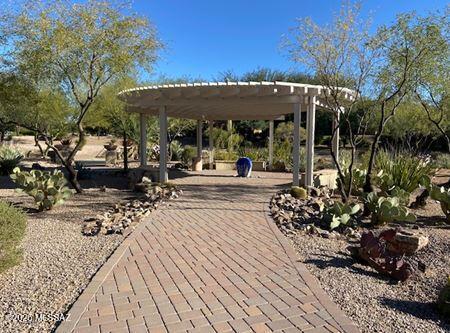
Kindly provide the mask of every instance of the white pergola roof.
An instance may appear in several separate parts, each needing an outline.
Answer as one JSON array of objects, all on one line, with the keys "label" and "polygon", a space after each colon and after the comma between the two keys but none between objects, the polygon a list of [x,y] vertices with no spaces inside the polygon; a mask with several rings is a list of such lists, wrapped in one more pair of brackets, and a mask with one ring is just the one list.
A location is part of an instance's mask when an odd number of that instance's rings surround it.
[{"label": "white pergola roof", "polygon": [[[302,110],[306,110],[306,106],[310,97],[315,97],[316,106],[327,108],[326,96],[329,92],[325,87],[314,85],[274,81],[276,82],[217,82],[161,85],[140,87],[125,90],[119,93],[119,98],[127,103],[129,112],[141,113],[155,116],[159,114],[160,107],[164,107],[169,117],[203,120],[274,120],[285,114],[293,113],[293,105],[300,104]],[[353,100],[355,92],[346,88],[339,88],[340,93],[344,99]]]}]

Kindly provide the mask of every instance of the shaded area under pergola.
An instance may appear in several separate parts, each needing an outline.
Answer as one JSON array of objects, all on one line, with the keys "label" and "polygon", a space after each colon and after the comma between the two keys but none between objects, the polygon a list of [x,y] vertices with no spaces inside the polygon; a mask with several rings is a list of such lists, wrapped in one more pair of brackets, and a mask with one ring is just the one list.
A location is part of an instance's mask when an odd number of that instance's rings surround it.
[{"label": "shaded area under pergola", "polygon": [[[211,82],[207,83],[176,84],[140,87],[129,89],[121,92],[118,97],[126,103],[128,112],[140,113],[140,163],[142,168],[147,165],[147,141],[146,116],[159,116],[160,138],[160,157],[159,180],[164,183],[168,180],[167,167],[167,118],[171,117],[197,120],[197,157],[201,159],[202,145],[202,121],[208,121],[210,129],[209,145],[210,167],[213,163],[213,146],[212,129],[214,121],[239,120],[269,120],[269,167],[273,161],[273,121],[287,114],[294,113],[293,148],[293,185],[299,185],[299,173],[300,131],[301,113],[305,110],[307,115],[306,128],[306,178],[304,182],[307,187],[313,185],[314,157],[315,114],[318,107],[330,110],[327,106],[327,95],[329,91],[321,86],[297,83],[279,82]],[[354,97],[354,92],[346,88],[339,88],[341,97],[350,100]],[[339,142],[339,133],[337,129],[332,145],[333,152],[338,156]],[[339,121],[339,113],[333,112],[334,124]]]}]

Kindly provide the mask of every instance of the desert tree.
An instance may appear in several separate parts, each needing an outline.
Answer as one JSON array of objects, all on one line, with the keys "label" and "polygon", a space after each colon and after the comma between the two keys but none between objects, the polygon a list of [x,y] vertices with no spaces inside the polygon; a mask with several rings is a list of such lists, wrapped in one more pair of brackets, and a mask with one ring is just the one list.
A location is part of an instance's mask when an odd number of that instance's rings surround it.
[{"label": "desert tree", "polygon": [[450,65],[449,61],[450,57],[450,36],[449,7],[447,7],[444,14],[437,13],[428,17],[420,19],[419,24],[427,27],[428,38],[427,43],[433,45],[436,50],[427,54],[427,65],[421,68],[414,92],[415,97],[419,102],[428,119],[439,132],[441,136],[445,139],[447,146],[447,151],[450,152],[450,137],[449,133],[450,127],[450,94],[449,96],[450,84],[449,75],[450,69]]},{"label": "desert tree", "polygon": [[84,121],[98,95],[107,84],[123,75],[141,70],[150,70],[161,44],[157,39],[155,30],[147,19],[129,11],[128,3],[92,0],[74,4],[68,0],[48,1],[28,1],[18,13],[13,13],[1,26],[9,38],[10,45],[7,56],[18,70],[42,87],[61,89],[67,97],[76,110],[74,121],[78,138],[77,142],[67,157],[63,157],[57,148],[50,142],[45,142],[61,160],[68,173],[70,182],[78,193],[82,192],[74,166],[74,159],[85,139]]},{"label": "desert tree", "polygon": [[[370,111],[361,112],[361,105],[366,101],[363,96],[370,84],[377,60],[380,56],[380,50],[374,43],[370,43],[369,26],[369,21],[361,18],[359,4],[348,3],[341,8],[340,12],[335,14],[332,24],[321,26],[313,22],[311,18],[299,19],[297,26],[292,29],[289,36],[284,41],[290,56],[293,61],[302,65],[315,79],[315,83],[323,86],[326,91],[326,103],[336,120],[332,128],[332,139],[336,136],[338,129],[346,130],[351,151],[351,159],[344,164],[339,159],[331,148],[330,153],[337,168],[342,196],[345,201],[352,192],[352,185],[353,171],[359,142],[364,135],[370,122]],[[348,88],[354,92],[352,100],[344,98]],[[354,118],[358,118],[358,126],[351,126]],[[348,182],[344,181],[347,176]]]},{"label": "desert tree", "polygon": [[[292,30],[291,38],[287,40],[287,47],[293,60],[301,64],[310,71],[326,91],[325,102],[335,116],[339,115],[339,120],[334,122],[332,138],[336,135],[338,129],[344,129],[347,134],[351,152],[350,160],[345,164],[338,160],[332,148],[330,148],[330,153],[337,168],[342,196],[345,201],[352,193],[353,173],[358,149],[370,125],[374,123],[373,138],[369,151],[369,159],[364,189],[367,193],[372,191],[372,176],[377,149],[386,124],[395,116],[397,109],[416,85],[419,71],[426,66],[428,57],[436,52],[436,44],[430,43],[430,28],[427,20],[419,18],[414,13],[400,14],[390,26],[382,26],[372,35],[369,30],[370,20],[361,16],[361,7],[359,3],[347,2],[334,17],[332,24],[320,26],[308,18],[300,20],[298,26]],[[342,97],[347,93],[346,88],[351,89],[353,98],[349,100]]]}]

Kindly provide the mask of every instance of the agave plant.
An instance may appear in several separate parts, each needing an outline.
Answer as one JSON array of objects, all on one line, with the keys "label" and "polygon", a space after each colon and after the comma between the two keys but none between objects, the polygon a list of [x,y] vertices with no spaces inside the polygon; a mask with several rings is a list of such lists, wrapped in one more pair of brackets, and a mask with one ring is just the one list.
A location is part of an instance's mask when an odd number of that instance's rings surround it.
[{"label": "agave plant", "polygon": [[14,148],[7,146],[1,146],[0,149],[0,175],[9,175],[20,162],[23,158],[24,157],[20,151]]},{"label": "agave plant", "polygon": [[347,225],[351,220],[353,216],[357,214],[360,210],[360,204],[346,204],[336,201],[332,203],[327,203],[324,209],[323,215],[323,219],[328,223],[331,230],[336,228],[342,225]]},{"label": "agave plant", "polygon": [[33,197],[38,207],[39,211],[48,210],[52,209],[55,206],[63,203],[74,193],[66,186],[67,182],[62,172],[58,170],[54,170],[53,172],[34,170],[27,172],[21,170],[17,166],[13,171],[11,178],[19,187],[18,191],[22,191]]},{"label": "agave plant", "polygon": [[433,186],[431,187],[430,196],[431,198],[440,202],[441,208],[446,217],[446,221],[449,225],[450,223],[450,189],[446,189],[443,187]]},{"label": "agave plant", "polygon": [[398,197],[379,197],[375,192],[371,192],[366,196],[364,200],[368,208],[372,214],[372,223],[376,225],[380,225],[391,222],[395,221],[400,222],[413,222],[416,220],[416,216],[408,211],[408,209],[403,205]]}]

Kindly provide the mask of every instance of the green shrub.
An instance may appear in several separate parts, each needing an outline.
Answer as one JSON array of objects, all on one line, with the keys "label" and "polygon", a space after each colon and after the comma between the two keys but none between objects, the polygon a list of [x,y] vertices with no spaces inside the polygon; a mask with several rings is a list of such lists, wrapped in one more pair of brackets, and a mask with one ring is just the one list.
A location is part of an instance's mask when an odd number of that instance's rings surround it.
[{"label": "green shrub", "polygon": [[171,159],[173,161],[178,161],[182,160],[183,153],[184,149],[182,145],[179,141],[175,140],[170,143]]},{"label": "green shrub", "polygon": [[24,157],[20,151],[14,148],[7,146],[1,146],[0,149],[0,175],[7,175],[11,174],[13,170],[20,162],[23,158]]},{"label": "green shrub", "polygon": [[441,208],[447,219],[447,223],[450,224],[450,189],[447,189],[447,190],[443,187],[433,186],[431,189],[430,193],[430,197],[435,200],[439,201]]},{"label": "green shrub", "polygon": [[239,154],[238,153],[234,151],[232,151],[222,150],[224,149],[215,151],[214,155],[214,159],[216,160],[235,161],[239,158]]},{"label": "green shrub", "polygon": [[437,155],[432,162],[433,166],[436,168],[450,169],[450,154],[443,153]]},{"label": "green shrub", "polygon": [[297,186],[292,186],[290,192],[291,196],[298,199],[307,199],[308,195],[308,194],[305,188]]},{"label": "green shrub", "polygon": [[364,200],[371,214],[372,223],[376,225],[381,225],[392,222],[415,222],[416,216],[408,211],[408,209],[403,205],[401,203],[400,199],[396,197],[380,197],[374,192],[367,194]]},{"label": "green shrub", "polygon": [[[284,165],[286,170],[292,170],[293,164],[293,156],[292,152],[293,146],[290,142],[286,141],[281,142],[274,142],[274,165]],[[300,147],[300,171],[305,171],[306,165],[306,153],[304,147]]]},{"label": "green shrub", "polygon": [[247,157],[251,159],[253,161],[267,161],[268,159],[268,149],[266,148],[246,148],[239,151],[239,155],[242,157]]},{"label": "green shrub", "polygon": [[360,210],[360,204],[345,204],[338,201],[334,201],[336,202],[326,204],[324,210],[323,215],[323,219],[328,223],[331,230],[336,228],[342,225],[347,225],[351,220],[353,216],[357,214]]},{"label": "green shrub", "polygon": [[[294,126],[293,122],[289,121],[287,122],[283,122],[279,123],[275,129],[274,133],[274,137],[275,141],[281,142],[283,141],[287,141],[291,143],[293,142],[293,134]],[[300,134],[300,139],[302,142],[306,141],[306,129],[302,127],[301,126],[299,130]]]},{"label": "green shrub", "polygon": [[185,164],[187,166],[191,166],[192,164],[193,159],[197,156],[197,148],[192,146],[186,145],[188,146],[185,146],[181,155],[181,159],[184,165]]},{"label": "green shrub", "polygon": [[47,171],[33,170],[29,172],[21,171],[20,168],[15,168],[11,177],[14,182],[20,187],[19,191],[23,191],[34,198],[35,202],[38,206],[39,211],[48,210],[52,209],[55,206],[61,204],[71,196],[73,192],[66,186],[67,182],[62,172],[58,170],[54,170],[52,173]]},{"label": "green shrub", "polygon": [[25,234],[26,226],[26,217],[24,213],[18,209],[11,206],[4,202],[0,201],[0,273],[20,262],[22,251],[18,247]]}]

